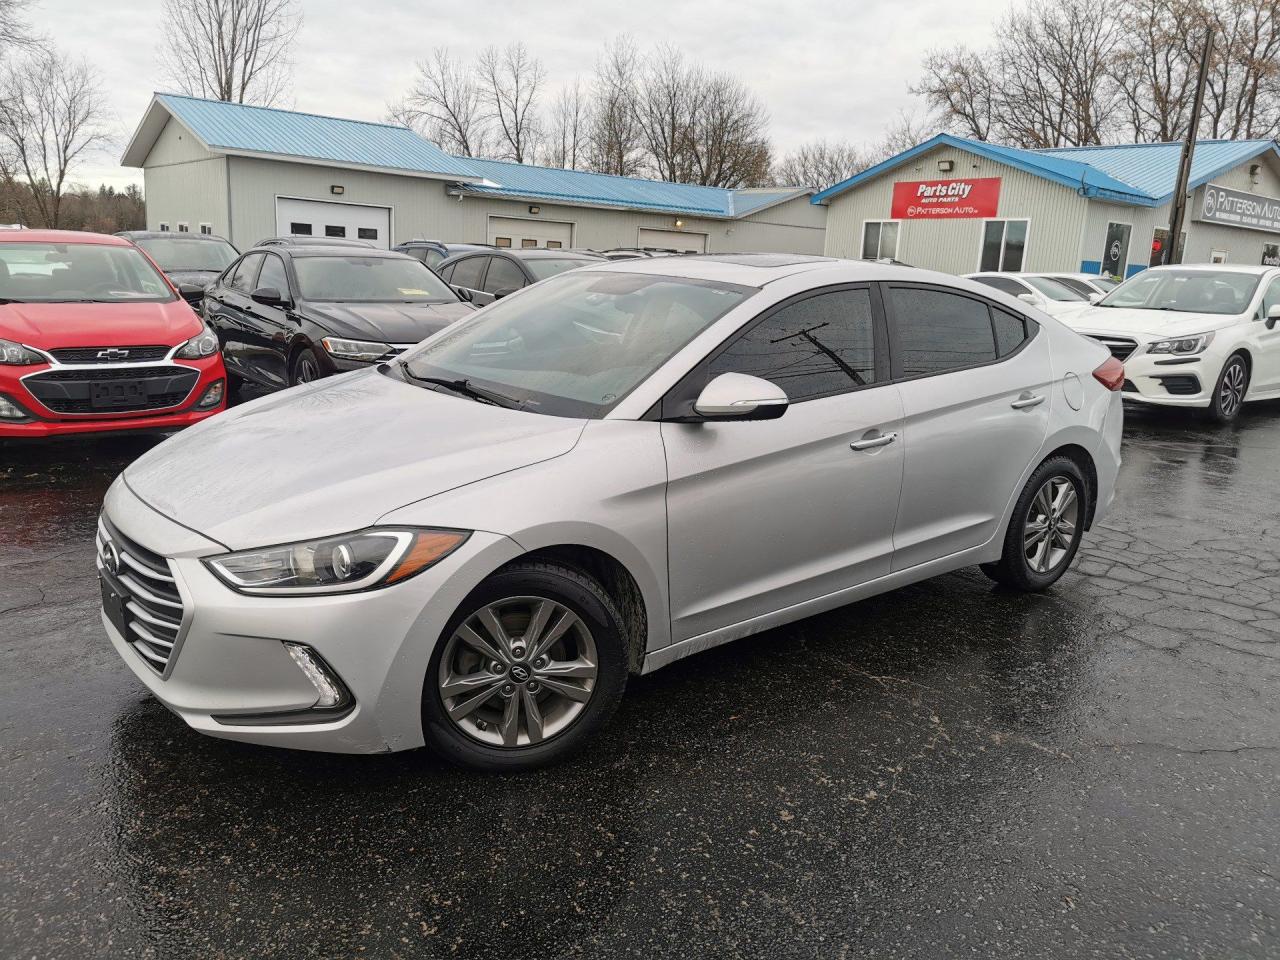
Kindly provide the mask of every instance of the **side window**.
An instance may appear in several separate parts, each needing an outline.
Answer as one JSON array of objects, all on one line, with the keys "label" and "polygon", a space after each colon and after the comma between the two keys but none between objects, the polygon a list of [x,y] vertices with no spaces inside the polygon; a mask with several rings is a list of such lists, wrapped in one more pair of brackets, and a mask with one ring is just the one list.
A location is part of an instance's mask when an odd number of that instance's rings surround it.
[{"label": "side window", "polygon": [[235,290],[243,292],[251,292],[259,269],[266,254],[257,253],[245,256],[240,262],[228,286]]},{"label": "side window", "polygon": [[443,279],[447,282],[452,282],[451,278],[456,264],[451,264],[437,271],[441,277]]},{"label": "side window", "polygon": [[711,360],[709,370],[711,377],[730,371],[761,377],[782,387],[793,403],[844,391],[875,382],[874,329],[870,290],[850,289],[815,295],[779,310],[738,337],[729,347]]},{"label": "side window", "polygon": [[1280,278],[1276,278],[1270,283],[1266,289],[1261,306],[1261,317],[1265,319],[1271,307],[1280,304]]},{"label": "side window", "polygon": [[499,291],[519,289],[527,284],[523,273],[517,265],[504,257],[496,256],[491,258],[489,269],[484,282],[483,291],[489,293],[495,293]]},{"label": "side window", "polygon": [[937,290],[915,288],[891,287],[889,292],[898,351],[895,375],[910,377],[937,373],[994,361],[997,357],[993,327],[988,307],[980,300]]},{"label": "side window", "polygon": [[283,296],[288,297],[290,292],[287,276],[283,262],[279,256],[273,255],[266,255],[255,289],[259,287],[272,287],[278,290]]},{"label": "side window", "polygon": [[988,276],[973,278],[975,281],[1002,291],[1016,297],[1021,294],[1029,292],[1027,287],[1017,281],[1004,277],[995,277]]},{"label": "side window", "polygon": [[1034,328],[1028,329],[1033,321],[1026,321],[1015,315],[998,308],[992,307],[991,311],[995,334],[998,357],[1005,357],[1017,350]]},{"label": "side window", "polygon": [[458,261],[454,267],[450,282],[466,288],[479,290],[489,258],[485,256],[475,256]]},{"label": "side window", "polygon": [[429,267],[436,268],[446,257],[435,249],[427,248],[423,252],[423,260]]}]

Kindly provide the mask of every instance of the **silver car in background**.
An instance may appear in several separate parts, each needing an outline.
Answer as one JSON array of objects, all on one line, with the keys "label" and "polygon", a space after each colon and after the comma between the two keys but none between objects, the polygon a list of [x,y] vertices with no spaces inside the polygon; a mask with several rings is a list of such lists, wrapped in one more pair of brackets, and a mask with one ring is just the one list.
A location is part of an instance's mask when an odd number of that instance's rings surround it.
[{"label": "silver car in background", "polygon": [[892,265],[783,255],[714,255],[601,263],[526,287],[388,363],[258,399],[169,439],[129,467],[107,493],[98,536],[104,627],[121,656],[157,697],[198,731],[241,741],[330,751],[378,752],[430,745],[451,760],[490,770],[548,763],[578,746],[609,719],[631,674],[646,673],[701,650],[972,563],[1017,590],[1043,590],[1063,575],[1087,530],[1111,504],[1120,457],[1122,366],[1101,346],[984,284]]}]

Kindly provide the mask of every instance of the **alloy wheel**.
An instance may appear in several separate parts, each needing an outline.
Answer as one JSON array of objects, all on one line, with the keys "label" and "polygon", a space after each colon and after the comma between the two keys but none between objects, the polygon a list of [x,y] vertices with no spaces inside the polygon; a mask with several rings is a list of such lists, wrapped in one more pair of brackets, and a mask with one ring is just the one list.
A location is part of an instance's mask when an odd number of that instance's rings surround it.
[{"label": "alloy wheel", "polygon": [[1232,418],[1242,404],[1246,388],[1246,373],[1244,365],[1239,359],[1233,359],[1228,365],[1222,376],[1219,388],[1218,403],[1223,417]]},{"label": "alloy wheel", "polygon": [[1030,505],[1024,529],[1024,556],[1032,571],[1043,574],[1052,571],[1066,558],[1077,535],[1079,523],[1079,501],[1074,484],[1065,477],[1055,476],[1049,478],[1040,488]]},{"label": "alloy wheel", "polygon": [[296,379],[299,384],[312,382],[317,379],[319,371],[314,361],[305,355],[299,359],[296,374]]},{"label": "alloy wheel", "polygon": [[497,747],[526,747],[540,744],[562,733],[583,713],[591,699],[599,670],[595,640],[584,621],[565,605],[544,597],[520,596],[489,603],[468,616],[449,637],[438,668],[438,691],[446,712],[458,729],[473,739]]}]

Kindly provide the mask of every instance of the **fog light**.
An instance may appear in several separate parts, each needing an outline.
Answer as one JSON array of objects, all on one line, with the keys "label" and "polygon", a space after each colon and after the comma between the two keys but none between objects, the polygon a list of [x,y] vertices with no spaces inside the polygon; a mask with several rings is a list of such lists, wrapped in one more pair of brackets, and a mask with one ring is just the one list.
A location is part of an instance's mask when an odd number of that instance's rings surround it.
[{"label": "fog light", "polygon": [[342,706],[347,702],[348,694],[342,683],[332,673],[324,662],[311,648],[301,644],[286,642],[285,645],[291,657],[317,690],[318,700],[310,709],[329,709]]},{"label": "fog light", "polygon": [[198,409],[205,409],[213,407],[217,405],[222,401],[225,390],[225,385],[223,380],[218,380],[207,388],[201,399],[197,405]]},{"label": "fog light", "polygon": [[19,421],[24,421],[30,419],[27,413],[7,398],[0,394],[0,420]]}]

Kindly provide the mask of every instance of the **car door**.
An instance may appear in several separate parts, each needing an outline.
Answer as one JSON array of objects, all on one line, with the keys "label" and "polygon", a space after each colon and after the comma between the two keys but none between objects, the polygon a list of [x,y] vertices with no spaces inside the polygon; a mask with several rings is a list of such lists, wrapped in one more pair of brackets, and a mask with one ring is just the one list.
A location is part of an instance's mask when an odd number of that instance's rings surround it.
[{"label": "car door", "polygon": [[479,306],[493,302],[494,298],[491,294],[484,292],[482,288],[490,257],[486,255],[478,255],[464,258],[454,263],[449,282],[468,291],[471,295],[472,302]]},{"label": "car door", "polygon": [[1267,282],[1259,309],[1259,319],[1253,323],[1251,333],[1253,360],[1250,392],[1268,392],[1280,390],[1280,320],[1268,329],[1267,314],[1272,307],[1280,304],[1280,276],[1275,276]]},{"label": "car door", "polygon": [[265,253],[248,253],[225,275],[227,281],[218,287],[210,306],[209,318],[217,330],[222,346],[224,360],[230,372],[251,379],[257,379],[253,373],[251,360],[254,338],[252,319],[247,310],[252,303],[249,295],[254,287]]},{"label": "car door", "polygon": [[483,283],[483,292],[496,299],[522,288],[528,282],[523,271],[518,264],[504,256],[492,256]]},{"label": "car door", "polygon": [[[275,386],[288,385],[287,359],[290,346],[297,331],[297,325],[288,308],[255,302],[250,296],[244,310],[248,318],[246,339],[249,343],[245,358],[250,374],[258,381]],[[287,300],[292,302],[293,294],[283,258],[274,253],[263,254],[263,261],[255,283],[250,291],[266,288],[276,289]]]},{"label": "car door", "polygon": [[983,544],[998,533],[997,526],[1011,498],[1018,494],[1021,478],[1038,455],[1045,438],[1054,399],[1048,339],[1033,320],[990,303],[983,298],[945,287],[917,284],[886,284],[884,291],[894,378],[899,382],[907,440],[901,502],[894,531],[893,570],[900,570]]},{"label": "car door", "polygon": [[669,570],[673,640],[683,640],[774,612],[887,574],[890,568],[893,530],[903,469],[902,408],[897,387],[890,383],[878,289],[870,285],[848,285],[805,294],[771,308],[738,333],[671,391],[692,399],[710,379],[730,371],[769,379],[787,392],[791,404],[780,419],[748,422],[662,423],[668,470]]}]

